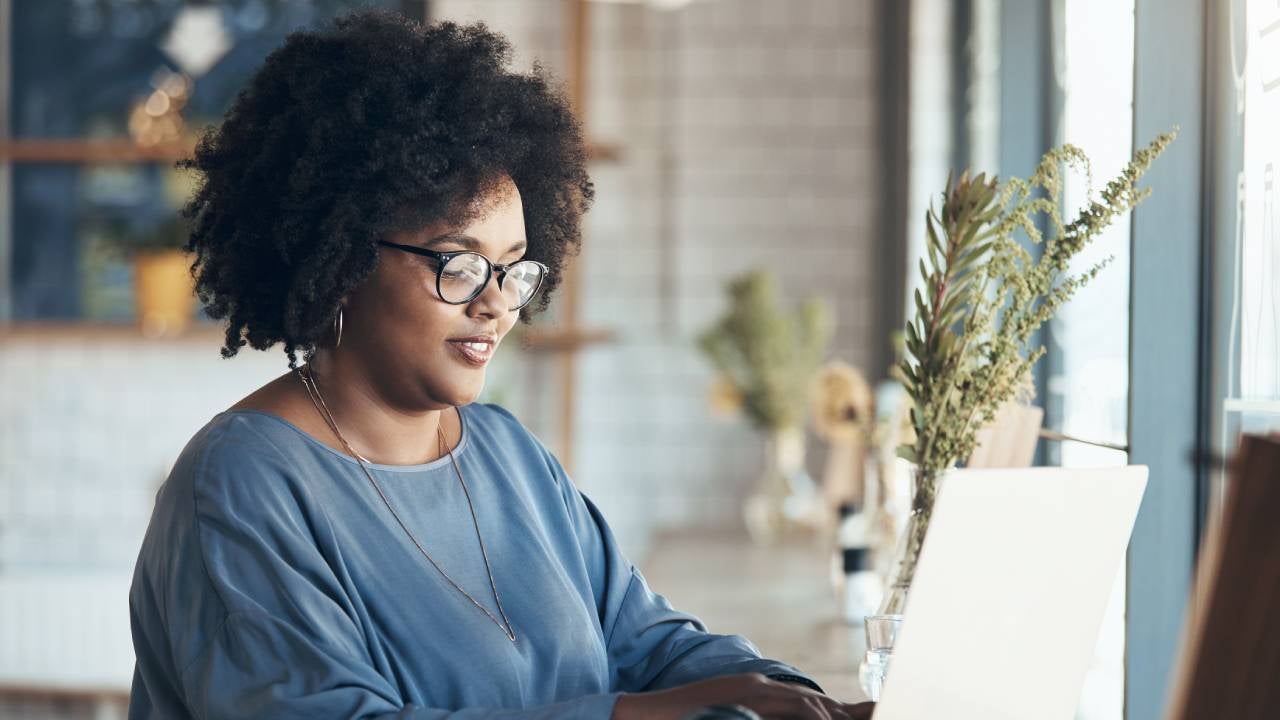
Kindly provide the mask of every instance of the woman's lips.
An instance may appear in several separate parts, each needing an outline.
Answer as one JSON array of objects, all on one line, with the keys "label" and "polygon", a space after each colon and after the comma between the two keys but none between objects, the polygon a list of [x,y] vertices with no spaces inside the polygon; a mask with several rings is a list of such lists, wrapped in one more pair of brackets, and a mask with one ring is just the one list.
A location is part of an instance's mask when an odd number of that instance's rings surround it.
[{"label": "woman's lips", "polygon": [[449,340],[448,343],[461,358],[468,363],[477,367],[486,365],[491,358],[495,347],[495,343],[463,340]]}]

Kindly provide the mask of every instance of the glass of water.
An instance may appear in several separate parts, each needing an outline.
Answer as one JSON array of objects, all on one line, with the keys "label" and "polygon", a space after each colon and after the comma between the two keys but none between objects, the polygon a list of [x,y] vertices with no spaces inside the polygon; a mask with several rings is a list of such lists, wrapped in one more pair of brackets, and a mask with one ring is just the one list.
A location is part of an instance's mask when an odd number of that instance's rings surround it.
[{"label": "glass of water", "polygon": [[902,615],[873,615],[865,618],[864,626],[866,635],[867,645],[865,656],[859,667],[860,685],[870,700],[879,702],[885,679],[887,675],[894,645],[902,622]]}]

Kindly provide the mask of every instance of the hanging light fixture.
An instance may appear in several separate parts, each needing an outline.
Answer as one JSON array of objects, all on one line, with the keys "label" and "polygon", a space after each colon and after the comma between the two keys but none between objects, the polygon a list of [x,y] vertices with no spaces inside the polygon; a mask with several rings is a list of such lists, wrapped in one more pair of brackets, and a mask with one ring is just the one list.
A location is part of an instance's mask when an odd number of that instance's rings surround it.
[{"label": "hanging light fixture", "polygon": [[214,6],[187,6],[180,10],[174,18],[170,31],[160,45],[160,49],[180,67],[189,77],[196,78],[202,76],[231,49],[233,41],[225,26],[221,9]]},{"label": "hanging light fixture", "polygon": [[698,0],[591,0],[594,2],[616,4],[642,4],[660,10],[678,10]]}]

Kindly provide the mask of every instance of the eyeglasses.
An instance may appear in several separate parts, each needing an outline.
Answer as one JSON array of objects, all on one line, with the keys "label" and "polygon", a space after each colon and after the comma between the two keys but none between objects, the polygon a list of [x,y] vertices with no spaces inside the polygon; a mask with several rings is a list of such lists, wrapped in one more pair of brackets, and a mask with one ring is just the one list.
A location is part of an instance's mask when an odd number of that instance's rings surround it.
[{"label": "eyeglasses", "polygon": [[481,294],[496,271],[499,288],[508,302],[508,311],[518,311],[530,302],[539,288],[547,272],[547,267],[542,263],[531,260],[523,260],[505,265],[495,264],[483,255],[470,251],[440,252],[418,247],[379,240],[380,245],[431,258],[436,261],[436,289],[441,299],[450,304],[465,304],[472,301]]}]

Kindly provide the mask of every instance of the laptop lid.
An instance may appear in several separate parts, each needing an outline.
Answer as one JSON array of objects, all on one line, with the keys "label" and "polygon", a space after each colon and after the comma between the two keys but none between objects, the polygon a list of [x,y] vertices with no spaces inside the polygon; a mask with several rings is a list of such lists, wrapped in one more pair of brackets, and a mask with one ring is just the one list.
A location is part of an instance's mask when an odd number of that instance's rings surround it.
[{"label": "laptop lid", "polygon": [[1123,565],[1128,541],[1147,480],[1146,466],[1094,469],[1040,468],[964,470],[950,472],[942,483],[875,719],[880,720],[918,720],[929,718],[956,720],[1070,720],[1074,715],[1113,583]]},{"label": "laptop lid", "polygon": [[1275,609],[1280,606],[1280,527],[1275,520],[1280,506],[1280,434],[1270,438],[1248,435],[1242,437],[1220,513],[1211,512],[1209,527],[1201,546],[1194,591],[1185,623],[1177,675],[1171,694],[1169,720],[1196,720],[1200,718],[1230,718],[1234,720],[1273,720],[1280,715],[1280,624],[1275,621]]}]

